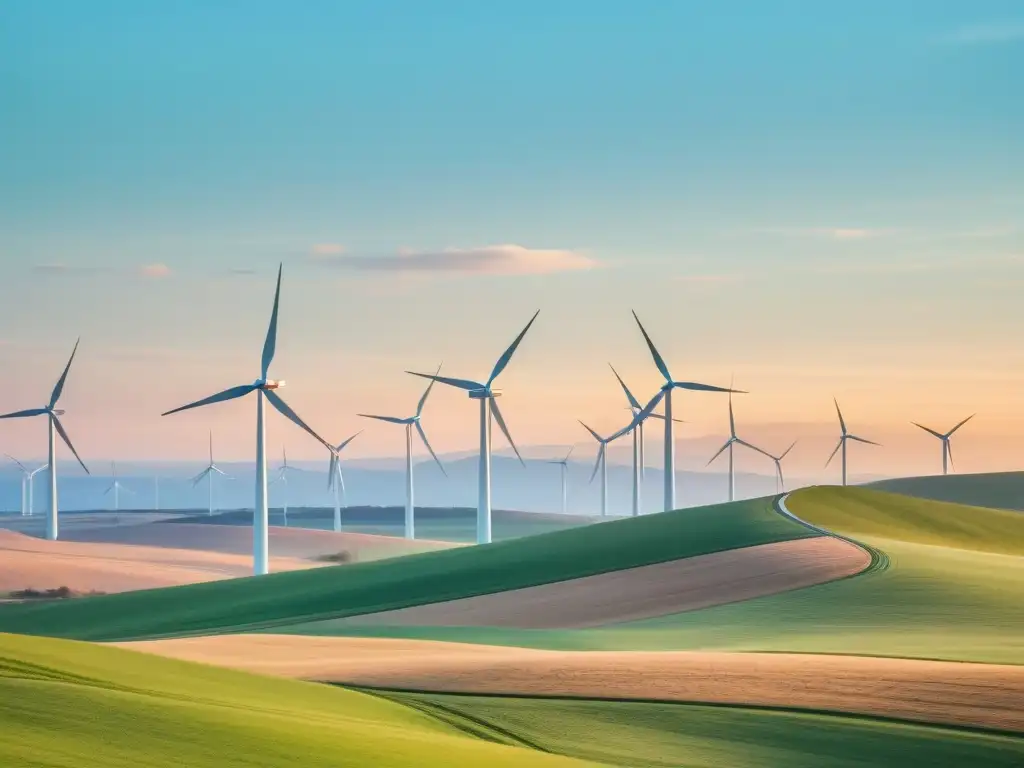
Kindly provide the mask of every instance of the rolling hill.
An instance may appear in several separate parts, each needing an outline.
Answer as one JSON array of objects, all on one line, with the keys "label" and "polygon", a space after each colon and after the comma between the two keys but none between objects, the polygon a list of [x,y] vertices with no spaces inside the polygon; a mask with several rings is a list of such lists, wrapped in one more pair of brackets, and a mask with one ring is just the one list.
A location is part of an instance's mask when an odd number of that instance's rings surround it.
[{"label": "rolling hill", "polygon": [[1017,510],[1024,510],[1024,472],[1005,472],[999,473],[958,474],[887,479],[867,484],[863,487],[926,499],[975,506]]}]

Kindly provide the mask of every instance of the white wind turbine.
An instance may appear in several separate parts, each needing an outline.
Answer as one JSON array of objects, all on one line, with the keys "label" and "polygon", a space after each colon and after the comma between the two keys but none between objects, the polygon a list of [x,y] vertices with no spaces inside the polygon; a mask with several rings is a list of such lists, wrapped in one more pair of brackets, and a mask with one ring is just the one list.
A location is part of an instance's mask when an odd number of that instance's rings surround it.
[{"label": "white wind turbine", "polygon": [[782,468],[782,461],[792,449],[798,441],[794,441],[781,455],[777,456],[760,449],[755,449],[774,461],[776,472],[776,493],[785,492],[785,483]]},{"label": "white wind turbine", "polygon": [[[421,421],[421,417],[423,409],[436,379],[431,379],[430,383],[420,398],[415,415],[403,418],[370,414],[358,414],[362,417],[374,419],[390,423],[404,425],[405,429],[406,459],[406,500],[404,530],[405,539],[415,539],[415,517],[412,448],[412,429],[416,429],[421,440],[443,473],[447,478],[447,472],[430,445]],[[434,375],[440,374],[440,365]]]},{"label": "white wind turbine", "polygon": [[231,478],[215,464],[213,453],[212,436],[212,430],[209,435],[209,463],[204,470],[192,478],[192,485],[194,489],[205,477],[208,482],[208,515],[213,517],[214,511],[214,489],[213,482],[214,474],[218,474],[228,479]]},{"label": "white wind turbine", "polygon": [[589,483],[593,481],[599,469],[601,473],[601,517],[607,516],[608,512],[607,493],[607,445],[628,431],[628,429],[619,431],[608,437],[603,437],[585,423],[580,421],[581,425],[592,435],[599,445],[596,462]]},{"label": "white wind turbine", "polygon": [[104,493],[106,495],[113,491],[114,511],[119,511],[119,506],[120,492],[123,491],[130,494],[135,493],[120,483],[116,469],[116,463],[112,461],[112,476],[113,480],[112,484],[108,487]]},{"label": "white wind turbine", "polygon": [[564,458],[560,460],[548,460],[546,463],[560,466],[561,488],[561,495],[562,501],[561,508],[562,514],[567,514],[567,475],[568,461],[576,446],[572,446]]},{"label": "white wind turbine", "polygon": [[735,501],[735,480],[734,447],[740,445],[759,453],[767,455],[765,451],[738,437],[737,435],[731,394],[729,394],[729,418],[730,436],[718,451],[712,456],[706,465],[710,464],[728,449],[729,466],[728,475],[729,486],[728,493],[728,501]]},{"label": "white wind turbine", "polygon": [[940,440],[942,445],[942,463],[943,475],[947,475],[949,467],[953,464],[950,439],[953,434],[965,424],[973,418],[975,414],[964,419],[946,433],[942,433],[922,425],[916,422],[911,422],[916,426],[934,436]]},{"label": "white wind turbine", "polygon": [[[639,421],[631,430],[633,441],[632,515],[639,516],[641,507],[641,481],[645,476],[645,454],[644,421]],[[611,364],[608,364],[624,392],[629,404],[629,408],[634,418],[644,409],[639,403]],[[665,416],[651,412],[647,417],[665,421]],[[686,423],[680,419],[672,419],[676,423]]]},{"label": "white wind turbine", "polygon": [[34,470],[29,470],[19,461],[9,454],[4,455],[18,466],[22,473],[21,494],[21,516],[32,516],[34,513],[34,499],[33,495],[34,485],[34,476],[38,473],[47,468],[45,464],[38,467]]},{"label": "white wind turbine", "polygon": [[283,455],[283,463],[278,469],[276,477],[272,480],[270,484],[280,483],[284,485],[284,498],[282,507],[284,526],[288,528],[289,494],[288,472],[302,471],[300,469],[289,465],[287,459],[286,449],[282,447]]},{"label": "white wind turbine", "polygon": [[[665,512],[676,509],[675,446],[674,441],[672,395],[674,388],[693,391],[746,393],[742,391],[691,382],[681,382],[673,379],[666,364],[634,311],[633,315],[645,339],[655,364],[665,380],[660,391],[648,405],[656,407],[658,401],[663,399],[665,403],[664,412],[665,433],[664,440],[664,500]],[[641,424],[644,419],[634,417],[634,424]]]},{"label": "white wind turbine", "polygon": [[407,371],[410,374],[437,381],[467,391],[469,397],[480,401],[479,486],[477,530],[477,542],[481,544],[490,543],[492,539],[491,524],[491,475],[490,420],[493,416],[522,465],[522,458],[512,439],[496,401],[501,394],[500,390],[493,388],[492,384],[507,366],[521,341],[539,314],[539,309],[510,346],[497,361],[486,383]]},{"label": "white wind turbine", "polygon": [[328,488],[334,491],[334,532],[341,532],[341,509],[343,502],[342,497],[345,493],[345,486],[340,461],[340,452],[359,435],[362,429],[332,449],[328,472]]},{"label": "white wind turbine", "polygon": [[61,395],[72,363],[78,348],[78,341],[62,374],[51,394],[49,402],[44,408],[29,409],[0,415],[0,419],[28,417],[46,415],[48,420],[48,443],[49,495],[48,512],[46,524],[46,539],[56,540],[59,534],[55,434],[59,434],[87,474],[90,472],[75,450],[58,417],[66,412],[55,408]]},{"label": "white wind turbine", "polygon": [[263,350],[260,377],[251,384],[237,386],[200,400],[164,413],[166,415],[198,407],[243,397],[253,392],[257,393],[256,422],[256,482],[254,512],[254,571],[256,575],[266,574],[269,569],[269,527],[267,497],[267,473],[264,398],[283,415],[331,451],[334,448],[309,427],[285,402],[276,391],[286,382],[269,379],[268,374],[276,348],[279,303],[282,271],[279,267],[273,310]]},{"label": "white wind turbine", "polygon": [[834,398],[836,408],[841,428],[841,435],[838,443],[825,465],[827,467],[835,456],[837,452],[842,451],[841,461],[842,465],[842,485],[847,486],[847,441],[851,440],[871,445],[879,446],[880,444],[852,434],[848,430],[839,406],[837,400]]}]

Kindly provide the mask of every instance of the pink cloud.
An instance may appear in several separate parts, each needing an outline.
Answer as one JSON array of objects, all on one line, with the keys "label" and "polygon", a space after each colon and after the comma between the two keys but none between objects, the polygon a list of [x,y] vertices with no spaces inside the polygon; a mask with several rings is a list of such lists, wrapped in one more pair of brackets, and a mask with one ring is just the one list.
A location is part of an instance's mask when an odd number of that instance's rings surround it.
[{"label": "pink cloud", "polygon": [[145,265],[139,268],[139,273],[145,277],[158,278],[168,277],[171,273],[170,268],[166,265],[161,263],[154,263],[156,264]]},{"label": "pink cloud", "polygon": [[514,244],[503,244],[468,248],[451,248],[435,251],[420,251],[403,249],[396,253],[376,256],[338,254],[336,258],[320,259],[322,263],[339,268],[360,271],[408,274],[442,273],[468,275],[517,275],[544,274],[591,269],[599,265],[592,258],[580,251],[556,249],[533,249]]},{"label": "pink cloud", "polygon": [[345,248],[341,244],[335,243],[319,243],[311,246],[310,252],[315,256],[334,256],[339,255],[345,252]]}]

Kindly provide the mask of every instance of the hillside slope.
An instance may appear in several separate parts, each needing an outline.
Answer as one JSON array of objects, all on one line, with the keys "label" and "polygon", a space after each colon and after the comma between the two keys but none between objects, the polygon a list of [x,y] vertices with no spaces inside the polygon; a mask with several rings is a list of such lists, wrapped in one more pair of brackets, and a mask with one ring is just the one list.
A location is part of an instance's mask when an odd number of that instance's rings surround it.
[{"label": "hillside slope", "polygon": [[927,499],[976,506],[1024,511],[1024,472],[1003,472],[998,473],[959,474],[913,477],[888,479],[867,484],[863,487]]}]

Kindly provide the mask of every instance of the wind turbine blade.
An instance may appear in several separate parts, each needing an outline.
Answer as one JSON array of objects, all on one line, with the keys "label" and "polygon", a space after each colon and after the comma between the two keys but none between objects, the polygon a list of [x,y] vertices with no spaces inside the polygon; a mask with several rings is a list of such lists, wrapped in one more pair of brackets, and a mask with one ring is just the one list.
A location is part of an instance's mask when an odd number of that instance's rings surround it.
[{"label": "wind turbine blade", "polygon": [[103,495],[106,495],[110,493],[114,488],[114,486],[112,485],[105,490]]},{"label": "wind turbine blade", "polygon": [[358,416],[366,418],[369,418],[395,424],[404,424],[411,423],[409,419],[394,417],[370,414],[365,414],[359,413]]},{"label": "wind turbine blade", "polygon": [[732,443],[731,439],[725,443],[709,460],[706,465],[707,467],[724,452]]},{"label": "wind turbine blade", "polygon": [[764,450],[740,438],[736,438],[734,442],[763,455],[773,460],[777,459],[776,457]]},{"label": "wind turbine blade", "polygon": [[335,451],[339,453],[350,443],[357,437],[361,434],[363,430],[362,429],[345,440],[340,444],[335,447]]},{"label": "wind turbine blade", "polygon": [[[416,417],[420,416],[433,386],[437,379],[431,379],[426,389],[418,402],[416,413]],[[443,362],[437,369],[434,375],[437,376],[439,373],[443,364]]]},{"label": "wind turbine blade", "polygon": [[664,360],[656,348],[637,315],[635,311],[631,311],[639,327],[648,347],[657,368],[661,372],[667,383],[672,381],[671,375]]},{"label": "wind turbine blade", "polygon": [[847,429],[846,425],[837,400],[834,396],[834,401],[841,428],[842,433],[846,435]]},{"label": "wind turbine blade", "polygon": [[257,385],[252,384],[234,387],[203,399],[175,409],[166,412],[160,415],[164,416],[207,405],[239,398],[244,396],[254,391],[259,388]]},{"label": "wind turbine blade", "polygon": [[847,435],[848,439],[851,439],[855,441],[871,445],[881,446],[881,444],[870,440],[853,435]]},{"label": "wind turbine blade", "polygon": [[603,444],[604,441],[602,437],[586,424],[580,420],[578,420],[581,425],[594,437],[594,439]]},{"label": "wind turbine blade", "polygon": [[209,434],[209,451],[210,465],[214,464],[213,454],[212,435],[212,429]]},{"label": "wind turbine blade", "polygon": [[605,444],[602,442],[600,445],[593,471],[588,482],[588,483],[592,483],[598,471],[600,464],[605,452]]},{"label": "wind turbine blade", "polygon": [[731,437],[736,438],[736,431],[734,413],[732,397],[732,393],[730,390],[728,405],[729,415],[730,433]]},{"label": "wind turbine blade", "polygon": [[776,459],[780,461],[795,447],[798,441],[794,440],[792,444]]},{"label": "wind turbine blade", "polygon": [[514,451],[521,464],[526,466],[512,438],[503,418],[498,405],[494,398],[490,398],[491,407],[491,411],[500,428]]},{"label": "wind turbine blade", "polygon": [[209,469],[225,477],[229,476],[219,468],[214,465],[210,465]]},{"label": "wind turbine blade", "polygon": [[335,465],[338,459],[335,453],[332,451],[330,455],[330,459],[328,473],[328,489],[333,489],[335,473]]},{"label": "wind turbine blade", "polygon": [[575,446],[574,444],[573,446],[571,446],[564,459],[563,458],[563,462],[567,462],[569,458],[572,454],[574,450]]},{"label": "wind turbine blade", "polygon": [[23,472],[27,474],[29,472],[25,466],[19,461],[15,458],[9,454],[3,454],[11,461],[17,465]]},{"label": "wind turbine blade", "polygon": [[910,422],[915,426],[940,439],[945,438],[942,434],[932,429],[920,424],[916,422]]},{"label": "wind turbine blade", "polygon": [[69,371],[81,339],[77,339],[72,353],[64,370],[53,390],[50,398],[49,405],[51,409],[55,407],[62,393],[66,380]]},{"label": "wind turbine blade", "polygon": [[443,465],[432,448],[429,442],[421,423],[418,419],[415,423],[416,428],[423,443],[443,473],[447,478],[447,473]]},{"label": "wind turbine blade", "polygon": [[747,394],[748,392],[742,390],[738,390],[693,382],[672,382],[672,386],[675,388],[693,391],[701,391],[727,393]]},{"label": "wind turbine blade", "polygon": [[279,267],[273,308],[270,322],[263,350],[261,370],[263,381],[267,378],[270,366],[275,354],[278,322],[279,304],[283,263]]},{"label": "wind turbine blade", "polygon": [[636,399],[626,385],[621,377],[613,366],[609,362],[609,366],[619,383],[624,392],[631,407],[637,410],[641,410],[642,406]]},{"label": "wind turbine blade", "polygon": [[86,474],[90,474],[88,469],[76,451],[59,419],[55,414],[51,414],[55,428],[82,467]]},{"label": "wind turbine blade", "polygon": [[829,457],[828,461],[826,462],[825,467],[827,468],[835,456],[843,445],[843,438],[840,439],[836,447],[832,453]]},{"label": "wind turbine blade", "polygon": [[776,466],[779,478],[780,484],[780,488],[785,491],[785,481],[782,468],[781,460],[776,459]]},{"label": "wind turbine blade", "polygon": [[29,409],[0,415],[0,419],[7,419],[43,415],[49,412],[45,409],[36,408],[34,409]]},{"label": "wind turbine blade", "polygon": [[290,408],[274,390],[265,390],[264,393],[271,405],[283,415],[306,432],[329,450],[333,450],[333,446],[321,437],[300,418],[295,411]]},{"label": "wind turbine blade", "polygon": [[948,440],[944,440],[946,450],[950,466],[955,472],[955,467],[953,457],[951,442],[947,439]]},{"label": "wind turbine blade", "polygon": [[212,467],[208,467],[196,476],[192,478],[192,486],[195,487],[211,472]]},{"label": "wind turbine blade", "polygon": [[486,389],[486,385],[482,383],[470,380],[446,377],[436,375],[419,373],[411,371],[406,371],[406,373],[423,378],[429,379],[461,389],[469,391]]},{"label": "wind turbine blade", "polygon": [[612,435],[609,439],[609,441],[616,439],[628,433],[639,426],[652,414],[654,410],[665,396],[665,389],[660,389],[652,398],[644,408],[636,414],[631,422],[625,427]]},{"label": "wind turbine blade", "polygon": [[340,462],[340,460],[336,462],[335,471],[340,488],[341,492],[344,493],[346,492],[346,488]]},{"label": "wind turbine blade", "polygon": [[508,348],[497,361],[487,382],[488,387],[499,375],[505,369],[522,340],[538,316],[540,310],[537,310],[532,318]]},{"label": "wind turbine blade", "polygon": [[955,426],[947,433],[946,437],[948,437],[955,433],[956,431],[973,418],[977,414],[973,414],[960,422]]}]

